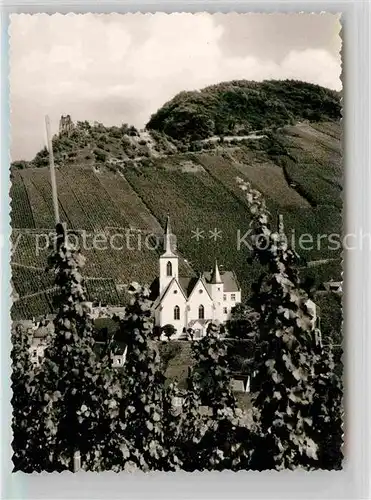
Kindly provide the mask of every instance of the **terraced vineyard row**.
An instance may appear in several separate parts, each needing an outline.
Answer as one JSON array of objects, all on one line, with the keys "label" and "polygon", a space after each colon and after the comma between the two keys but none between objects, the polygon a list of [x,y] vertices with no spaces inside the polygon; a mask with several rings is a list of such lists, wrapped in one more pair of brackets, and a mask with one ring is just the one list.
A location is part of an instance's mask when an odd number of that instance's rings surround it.
[{"label": "terraced vineyard row", "polygon": [[31,170],[26,170],[21,172],[21,175],[28,194],[29,199],[35,224],[35,227],[43,228],[54,227],[54,214],[51,201],[50,202],[46,201],[35,184],[33,176],[34,174],[33,169]]},{"label": "terraced vineyard row", "polygon": [[87,295],[88,299],[93,302],[99,302],[103,305],[120,305],[120,299],[119,295],[116,290],[115,281],[111,279],[106,279],[88,280],[88,278],[85,282]]},{"label": "terraced vineyard row", "polygon": [[[313,162],[307,163],[287,159],[284,164],[284,168],[288,179],[297,186],[296,189],[300,191],[305,198],[314,206],[323,205],[337,206],[340,210],[342,204],[341,195],[341,190],[329,179],[325,179],[321,176],[316,175],[313,171],[314,164]],[[292,149],[290,154],[296,154]]]},{"label": "terraced vineyard row", "polygon": [[52,301],[52,295],[45,293],[41,293],[41,294],[26,298],[21,299],[13,303],[11,311],[11,316],[13,320],[27,319],[31,319],[34,317],[43,316],[54,312]]},{"label": "terraced vineyard row", "polygon": [[162,229],[159,223],[148,210],[136,193],[132,188],[124,176],[110,172],[102,175],[100,174],[95,174],[106,191],[108,195],[115,204],[122,216],[125,223],[125,227],[134,227],[142,229],[147,229],[154,232],[161,232]]},{"label": "terraced vineyard row", "polygon": [[[311,127],[329,136],[334,138],[339,143],[342,133],[342,128],[340,123],[334,122],[319,122],[317,123],[313,123],[312,122]],[[339,145],[339,149],[341,149],[340,143]]]},{"label": "terraced vineyard row", "polygon": [[58,197],[60,202],[68,213],[69,223],[69,227],[76,230],[83,229],[87,231],[92,231],[94,229],[89,217],[89,213],[85,211],[80,202],[73,189],[74,186],[69,177],[65,172],[58,170],[56,172],[56,177],[58,189]]},{"label": "terraced vineyard row", "polygon": [[[13,303],[11,311],[11,316],[13,320],[28,319],[56,312],[53,302],[53,297],[55,296],[55,292],[42,292],[28,297],[22,297]],[[87,294],[87,300],[93,301],[101,301],[102,304],[115,305],[122,305],[122,300],[116,289],[115,281],[111,279],[93,280],[86,279],[85,282]],[[40,286],[45,286],[45,283]]]},{"label": "terraced vineyard row", "polygon": [[[247,261],[249,254],[249,249],[243,246],[237,249],[238,237],[238,229],[243,234],[248,230],[250,217],[247,207],[237,200],[221,183],[216,181],[206,172],[189,173],[177,171],[167,171],[159,169],[143,169],[141,174],[128,170],[125,175],[133,187],[146,202],[158,220],[162,220],[171,212],[173,230],[177,237],[179,250],[195,265],[195,270],[206,270],[210,269],[215,258],[228,269],[233,269],[239,277],[245,289],[254,277],[253,273],[256,269],[252,270]],[[198,229],[201,233],[197,242],[196,233]]]},{"label": "terraced vineyard row", "polygon": [[[18,320],[27,318],[30,319],[34,316],[36,317],[55,312],[57,312],[53,304],[53,298],[56,292],[42,292],[44,286],[53,287],[53,282],[46,282],[41,283],[40,281],[33,286],[41,286],[41,292],[32,296],[21,297],[13,303],[12,307],[11,314],[13,320]],[[86,297],[88,301],[95,302],[99,302],[103,305],[120,306],[127,302],[128,297],[126,291],[118,291],[116,287],[116,280],[108,278],[99,279],[93,278],[85,278]],[[29,293],[27,286],[30,282],[23,280],[27,276],[27,272],[21,277],[24,284],[23,288],[17,290],[19,294],[26,291]],[[19,276],[15,274],[13,268],[13,280],[18,280]]]},{"label": "terraced vineyard row", "polygon": [[22,177],[19,171],[15,171],[12,175],[12,182],[10,192],[11,203],[11,207],[12,213],[11,212],[12,223],[14,227],[19,227],[34,228],[35,225],[30,204],[25,186],[23,182]]},{"label": "terraced vineyard row", "polygon": [[12,270],[12,278],[15,289],[20,297],[54,287],[54,276],[52,272],[44,270],[39,270],[22,266],[13,265]]},{"label": "terraced vineyard row", "polygon": [[[61,221],[66,222],[70,229],[92,231],[104,230],[106,226],[122,228],[136,227],[141,229],[153,231],[160,231],[161,227],[125,179],[120,175],[111,173],[97,174],[90,169],[74,166],[74,167],[56,170],[60,217]],[[48,168],[40,168],[14,172],[11,195],[13,212],[12,219],[13,228],[53,228],[55,223],[51,191],[50,174]]]},{"label": "terraced vineyard row", "polygon": [[[49,209],[49,213],[52,214],[47,227],[54,227],[55,222],[54,213],[53,203],[52,198],[52,189],[50,177],[50,173],[48,169],[35,169],[31,176],[33,184],[38,191],[40,195],[44,200]],[[59,198],[59,212],[60,220],[67,223],[69,226],[68,209],[66,211]]]},{"label": "terraced vineyard row", "polygon": [[[88,215],[88,218],[94,230],[102,230],[107,226],[113,225],[124,226],[125,222],[116,208],[103,189],[95,175],[91,170],[75,167],[68,170],[68,180],[71,190],[79,201],[84,213]],[[83,229],[85,228],[82,223],[79,228]]]},{"label": "terraced vineyard row", "polygon": [[11,236],[13,247],[12,262],[42,269],[46,268],[47,258],[49,251],[47,248],[48,242],[48,234],[43,234],[41,235],[33,233],[28,233],[21,231],[13,230]]},{"label": "terraced vineyard row", "polygon": [[[132,280],[151,282],[157,274],[158,268],[158,256],[161,248],[152,250],[147,247],[144,235],[132,235],[127,240],[125,232],[110,231],[100,232],[86,237],[86,246],[81,249],[86,261],[83,271],[83,275],[89,277],[105,277],[126,283]],[[14,231],[12,237],[14,244],[14,252],[12,257],[13,267],[20,271],[14,271],[15,283],[22,279],[23,266],[39,268],[41,275],[47,264],[47,259],[50,252],[47,246],[47,236]],[[32,293],[36,289],[25,276],[26,283],[30,283],[30,289],[25,288],[25,293]],[[94,249],[93,244],[95,236],[97,242]]]},{"label": "terraced vineyard row", "polygon": [[[341,210],[342,204],[341,194],[342,190],[342,163],[340,145],[340,135],[337,139],[308,125],[299,125],[294,127],[290,127],[286,133],[286,148],[291,158],[285,158],[283,165],[289,181],[295,183],[304,196],[314,205],[331,205]],[[337,129],[336,127],[332,129],[334,135]]]},{"label": "terraced vineyard row", "polygon": [[[340,240],[341,235],[341,214],[339,208],[341,202],[340,191],[341,178],[339,171],[340,157],[335,162],[330,154],[325,155],[323,149],[312,156],[313,165],[308,169],[305,163],[310,155],[295,142],[298,138],[289,136],[289,143],[296,152],[296,161],[287,157],[281,157],[281,162],[289,163],[296,174],[296,179],[297,184],[306,186],[310,195],[317,197],[318,206],[313,207],[290,186],[284,177],[282,168],[274,164],[260,152],[260,162],[250,165],[239,162],[233,162],[218,155],[204,154],[198,156],[198,161],[215,180],[220,182],[236,197],[244,203],[244,195],[235,182],[235,177],[239,176],[248,180],[258,189],[264,193],[267,204],[274,218],[279,211],[284,217],[285,225],[288,236],[298,252],[304,259],[333,258],[340,255],[340,248],[335,249],[329,244],[328,237],[335,233]],[[299,239],[303,235],[313,239],[313,244],[300,245]],[[330,177],[330,181],[325,180],[326,175]],[[336,141],[330,137],[331,141],[336,145]],[[241,157],[248,156],[240,152]],[[315,178],[310,172],[316,172]],[[323,184],[323,194],[320,189]]]}]

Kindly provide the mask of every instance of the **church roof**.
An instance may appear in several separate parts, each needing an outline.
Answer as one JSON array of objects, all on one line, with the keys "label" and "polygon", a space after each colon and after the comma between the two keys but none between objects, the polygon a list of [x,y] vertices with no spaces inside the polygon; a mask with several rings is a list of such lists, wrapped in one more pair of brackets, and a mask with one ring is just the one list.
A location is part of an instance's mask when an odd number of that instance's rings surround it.
[{"label": "church roof", "polygon": [[[237,279],[233,271],[225,271],[220,273],[221,282],[224,284],[224,292],[236,292],[240,290],[240,287]],[[209,284],[212,280],[212,272],[203,272],[205,279]]]},{"label": "church roof", "polygon": [[176,238],[174,234],[172,233],[170,221],[170,216],[167,216],[164,233],[164,252],[163,257],[172,257],[176,256],[175,251],[176,253]]},{"label": "church roof", "polygon": [[199,279],[198,277],[179,277],[178,281],[184,292],[187,298],[189,297]]},{"label": "church roof", "polygon": [[165,229],[165,235],[170,235],[172,234],[170,222],[170,216],[168,215],[166,220]]},{"label": "church roof", "polygon": [[156,279],[153,283],[150,289],[150,294],[149,298],[154,301],[153,306],[155,308],[159,307],[158,306],[167,294],[171,287],[174,282],[178,284],[180,287],[180,289],[186,299],[188,298],[179,282],[180,281],[175,279],[177,278],[173,278],[168,285],[164,290],[160,296],[159,287],[159,280],[157,277]]},{"label": "church roof", "polygon": [[[238,283],[237,279],[233,271],[226,271],[220,273],[220,277],[221,281],[224,285],[224,292],[235,292],[240,291],[240,287]],[[189,298],[195,286],[200,278],[198,277],[190,277],[180,276],[177,280],[184,294],[187,299]],[[150,288],[151,291],[150,296],[150,300],[155,301],[154,307],[158,306],[159,300],[159,278],[156,278],[152,284]],[[204,281],[209,285],[212,281],[212,272],[204,272],[202,276]],[[166,293],[166,289],[162,295],[163,297]]]}]

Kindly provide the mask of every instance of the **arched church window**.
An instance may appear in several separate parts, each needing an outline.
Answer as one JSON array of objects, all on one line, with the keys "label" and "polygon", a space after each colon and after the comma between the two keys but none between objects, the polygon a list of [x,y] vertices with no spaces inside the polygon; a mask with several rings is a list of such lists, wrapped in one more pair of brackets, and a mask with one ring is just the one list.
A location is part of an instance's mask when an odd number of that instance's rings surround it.
[{"label": "arched church window", "polygon": [[199,319],[204,319],[204,307],[205,306],[201,305],[199,307]]},{"label": "arched church window", "polygon": [[170,261],[167,264],[167,268],[166,266],[167,272],[167,276],[172,276],[172,265]]},{"label": "arched church window", "polygon": [[180,320],[180,310],[179,306],[176,305],[174,308],[174,320]]}]

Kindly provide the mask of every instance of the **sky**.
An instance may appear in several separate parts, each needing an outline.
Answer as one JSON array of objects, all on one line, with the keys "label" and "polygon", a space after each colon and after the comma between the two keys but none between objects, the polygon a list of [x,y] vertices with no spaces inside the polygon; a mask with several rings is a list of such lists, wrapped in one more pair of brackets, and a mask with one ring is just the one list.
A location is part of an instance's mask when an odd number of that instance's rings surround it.
[{"label": "sky", "polygon": [[30,159],[45,145],[45,114],[50,116],[53,132],[57,131],[60,115],[69,113],[73,120],[99,121],[108,126],[128,123],[142,129],[156,110],[181,90],[196,90],[208,85],[234,79],[256,80],[289,78],[315,83],[337,90],[341,90],[340,25],[339,15],[331,14],[157,14],[115,14],[103,15],[91,14],[77,15],[15,14],[11,16],[10,39],[11,160]]}]

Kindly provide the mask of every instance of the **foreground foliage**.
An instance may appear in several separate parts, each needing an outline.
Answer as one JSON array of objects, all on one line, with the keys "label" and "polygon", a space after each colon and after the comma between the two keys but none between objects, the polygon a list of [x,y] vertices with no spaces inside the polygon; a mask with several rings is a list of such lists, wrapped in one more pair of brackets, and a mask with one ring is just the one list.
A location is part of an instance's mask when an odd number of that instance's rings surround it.
[{"label": "foreground foliage", "polygon": [[275,232],[269,225],[269,214],[262,196],[247,183],[239,180],[252,214],[252,237],[255,257],[265,269],[254,291],[252,302],[259,314],[257,342],[258,346],[254,360],[256,372],[254,383],[257,393],[254,404],[260,412],[259,428],[260,442],[254,453],[253,467],[260,469],[273,468],[278,469],[302,467],[307,468],[318,467],[319,456],[323,458],[325,433],[327,437],[338,445],[336,456],[341,458],[341,397],[340,382],[335,372],[335,366],[331,353],[322,349],[316,329],[316,316],[308,296],[301,288],[296,265],[297,255],[288,246],[281,217]]},{"label": "foreground foliage", "polygon": [[[80,272],[83,260],[79,252],[67,245],[64,226],[58,225],[56,247],[50,260],[59,292],[59,309],[55,322],[55,331],[39,368],[32,367],[28,356],[29,342],[18,328],[13,335],[13,396],[14,462],[16,470],[74,470],[76,453],[81,455],[81,468],[94,471],[109,470],[218,470],[305,468],[338,468],[341,463],[341,388],[332,353],[322,348],[307,294],[301,290],[296,265],[296,255],[288,248],[281,220],[276,232],[268,226],[269,214],[260,193],[242,182],[252,217],[254,253],[264,271],[254,290],[253,299],[247,308],[241,308],[236,337],[250,336],[257,345],[254,354],[254,385],[257,393],[250,412],[239,409],[232,391],[227,345],[220,337],[219,327],[211,323],[205,337],[192,344],[194,365],[189,375],[187,388],[181,391],[174,383],[167,387],[156,348],[151,338],[153,328],[149,290],[135,283],[130,287],[131,301],[123,317],[119,319],[120,335],[127,345],[126,363],[122,369],[112,369],[111,362],[114,347],[108,340],[100,357],[95,352],[92,324],[85,300],[84,284]],[[254,321],[249,318],[255,310]]]}]

